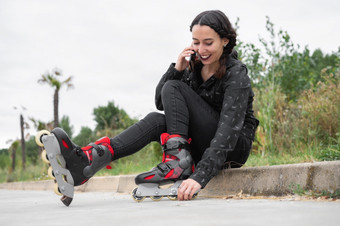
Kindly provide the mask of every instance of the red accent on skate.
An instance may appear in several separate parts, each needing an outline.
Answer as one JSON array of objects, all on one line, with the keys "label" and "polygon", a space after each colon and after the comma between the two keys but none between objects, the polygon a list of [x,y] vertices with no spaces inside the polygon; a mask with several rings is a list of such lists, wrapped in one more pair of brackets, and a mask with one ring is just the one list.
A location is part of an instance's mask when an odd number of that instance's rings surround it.
[{"label": "red accent on skate", "polygon": [[187,140],[189,144],[191,143],[192,139],[193,138],[190,138]]},{"label": "red accent on skate", "polygon": [[64,139],[62,139],[62,144],[63,144],[65,148],[69,149],[69,147],[67,143],[66,143]]},{"label": "red accent on skate", "polygon": [[[114,154],[114,151],[110,143],[110,138],[106,137],[103,137],[95,142],[95,144],[100,145],[102,145],[108,148],[113,158]],[[91,165],[92,162],[93,160],[92,152],[93,146],[89,145],[85,147],[83,147],[81,148],[87,156]]]},{"label": "red accent on skate", "polygon": [[163,153],[163,157],[162,162],[166,163],[167,162],[174,160],[178,160],[179,159],[175,156],[171,155],[164,155]]},{"label": "red accent on skate", "polygon": [[180,135],[176,134],[171,135],[167,133],[162,133],[160,137],[161,141],[161,145],[165,145],[167,141],[171,138],[177,137],[181,137]]},{"label": "red accent on skate", "polygon": [[112,168],[109,164],[108,166],[107,164],[106,169],[111,170]]},{"label": "red accent on skate", "polygon": [[83,148],[83,151],[86,155],[87,156],[90,163],[90,165],[91,165],[93,158],[92,154],[92,150],[84,150]]},{"label": "red accent on skate", "polygon": [[88,158],[90,162],[90,157],[88,151],[84,151],[84,152]]},{"label": "red accent on skate", "polygon": [[148,176],[143,179],[148,180],[149,180],[153,178],[155,175],[151,175],[149,176]]},{"label": "red accent on skate", "polygon": [[86,179],[82,182],[80,183],[83,184],[89,180],[87,179]]},{"label": "red accent on skate", "polygon": [[93,147],[91,146],[88,146],[80,148],[84,151],[87,151]]},{"label": "red accent on skate", "polygon": [[161,141],[161,145],[164,145],[168,139],[166,138],[170,135],[167,133],[162,133],[160,137]]},{"label": "red accent on skate", "polygon": [[164,177],[165,179],[170,178],[173,174],[174,173],[174,169],[170,169],[172,170]]},{"label": "red accent on skate", "polygon": [[114,156],[114,151],[112,147],[110,142],[111,142],[109,137],[105,136],[107,137],[104,137],[96,141],[95,144],[100,145],[106,146],[108,148],[111,153],[112,157]]},{"label": "red accent on skate", "polygon": [[174,171],[170,178],[176,179],[179,178],[183,171],[184,170],[180,167],[178,167],[172,170]]}]

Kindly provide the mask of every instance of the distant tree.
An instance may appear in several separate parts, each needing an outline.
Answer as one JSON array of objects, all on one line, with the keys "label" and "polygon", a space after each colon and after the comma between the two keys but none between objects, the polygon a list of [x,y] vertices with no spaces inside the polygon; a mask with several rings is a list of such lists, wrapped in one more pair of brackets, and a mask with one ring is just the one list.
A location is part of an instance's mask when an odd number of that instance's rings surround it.
[{"label": "distant tree", "polygon": [[69,77],[63,81],[62,81],[57,78],[63,75],[60,69],[55,68],[51,73],[47,71],[45,74],[41,75],[41,77],[38,81],[38,83],[43,84],[47,84],[51,86],[54,90],[53,107],[54,105],[54,127],[58,127],[59,125],[59,108],[58,110],[59,104],[59,92],[61,88],[65,85],[66,85],[68,89],[74,87],[72,83],[71,84],[73,77],[71,76]]},{"label": "distant tree", "polygon": [[26,141],[26,150],[27,158],[35,165],[37,163],[39,155],[41,151],[37,145],[35,141],[35,137],[33,136],[32,135],[28,141]]},{"label": "distant tree", "polygon": [[49,122],[44,122],[40,120],[36,119],[32,117],[29,118],[31,122],[33,122],[34,127],[39,131],[42,130],[47,130],[51,131],[53,128],[53,121]]},{"label": "distant tree", "polygon": [[[322,69],[326,69],[328,73],[334,73],[338,70],[340,63],[340,48],[331,54],[323,54],[319,48],[312,53],[306,45],[302,51],[299,45],[295,45],[287,31],[280,30],[276,31],[269,17],[267,17],[266,28],[269,35],[269,39],[261,38],[259,40],[265,52],[263,53],[261,49],[250,43],[239,42],[236,48],[239,54],[240,59],[246,64],[249,71],[249,75],[252,79],[254,87],[258,88],[262,90],[270,84],[278,85],[283,93],[287,96],[288,101],[296,101],[302,91],[304,91],[316,85],[319,81],[323,81],[321,74]],[[235,27],[238,28],[238,20]]]},{"label": "distant tree", "polygon": [[10,164],[9,151],[8,149],[0,149],[0,168],[3,169],[7,168]]},{"label": "distant tree", "polygon": [[115,106],[114,102],[112,101],[113,102],[108,102],[108,106],[100,106],[94,109],[93,113],[95,117],[94,119],[97,123],[96,128],[97,132],[99,130],[110,129],[114,130],[119,129],[126,128],[133,124],[134,120],[130,118],[124,110],[119,108],[120,107]]},{"label": "distant tree", "polygon": [[25,129],[29,129],[29,125],[24,119],[24,117],[22,111],[25,111],[26,109],[25,107],[21,106],[20,108],[15,106],[14,109],[17,110],[21,110],[19,119],[20,123],[21,141],[21,146],[20,144],[22,151],[22,168],[25,169],[26,167],[26,151],[25,138],[27,135],[25,137]]},{"label": "distant tree", "polygon": [[12,164],[10,172],[11,173],[15,170],[16,156],[16,151],[20,144],[20,141],[18,140],[14,140],[16,141],[13,141],[9,149],[10,153],[11,151]]},{"label": "distant tree", "polygon": [[60,127],[68,134],[71,139],[73,135],[73,127],[70,123],[69,117],[67,116],[63,116],[60,123]]},{"label": "distant tree", "polygon": [[73,142],[78,145],[82,147],[85,146],[91,142],[93,142],[95,139],[93,133],[93,131],[88,127],[81,127],[81,129],[79,133],[75,138],[74,136]]}]

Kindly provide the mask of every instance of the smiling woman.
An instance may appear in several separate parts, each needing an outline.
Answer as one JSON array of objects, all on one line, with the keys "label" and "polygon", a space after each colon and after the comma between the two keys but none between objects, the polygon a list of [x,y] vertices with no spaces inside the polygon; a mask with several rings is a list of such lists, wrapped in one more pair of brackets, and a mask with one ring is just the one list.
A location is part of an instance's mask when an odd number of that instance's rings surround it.
[{"label": "smiling woman", "polygon": [[[204,25],[195,25],[192,30],[193,38],[193,42],[192,47],[194,48],[193,52],[197,52],[199,59],[204,66],[201,72],[203,80],[205,81],[218,71],[218,69],[220,66],[220,59],[223,53],[224,47],[228,45],[229,40],[226,38],[220,38],[218,34],[212,29],[208,26]],[[216,77],[220,77],[222,75],[216,75]]]},{"label": "smiling woman", "polygon": [[[201,57],[202,64],[208,65],[214,62],[214,63],[211,67],[211,72],[216,72],[216,77],[221,78],[225,72],[225,64],[227,55],[231,53],[236,44],[236,33],[231,24],[229,20],[225,15],[225,14],[219,11],[215,13],[211,13],[211,11],[206,11],[198,15],[191,24],[190,29],[192,31],[193,41],[193,46]],[[209,58],[213,55],[212,59]],[[201,42],[204,45],[200,45]],[[211,54],[215,52],[217,54]]]},{"label": "smiling woman", "polygon": [[[240,167],[247,161],[259,121],[254,117],[252,105],[254,95],[248,75],[246,66],[237,59],[237,53],[232,49],[235,45],[236,35],[227,17],[221,11],[213,10],[204,12],[198,15],[191,24],[192,38],[192,45],[184,49],[179,55],[175,64],[172,63],[157,85],[155,98],[157,109],[165,113],[154,112],[150,113],[144,118],[115,137],[104,137],[82,148],[73,143],[65,132],[59,128],[53,129],[51,139],[56,139],[53,146],[57,145],[65,161],[73,187],[84,183],[98,171],[112,161],[135,153],[151,142],[156,141],[160,142],[163,148],[163,157],[162,162],[149,171],[136,176],[135,181],[138,186],[133,192],[133,198],[137,201],[142,201],[146,196],[154,200],[160,200],[164,195],[172,199],[189,200],[195,197],[200,189],[204,188],[211,179],[224,167]],[[189,70],[189,62],[186,58],[196,52],[194,70]],[[63,201],[66,205],[70,205],[70,198],[65,190]],[[175,183],[169,188],[160,190],[159,186],[171,182]],[[49,157],[49,151],[54,155],[55,148],[49,147],[45,149]],[[37,141],[39,145],[44,145],[39,140],[45,140],[38,137]],[[56,181],[65,186],[65,181]]]}]

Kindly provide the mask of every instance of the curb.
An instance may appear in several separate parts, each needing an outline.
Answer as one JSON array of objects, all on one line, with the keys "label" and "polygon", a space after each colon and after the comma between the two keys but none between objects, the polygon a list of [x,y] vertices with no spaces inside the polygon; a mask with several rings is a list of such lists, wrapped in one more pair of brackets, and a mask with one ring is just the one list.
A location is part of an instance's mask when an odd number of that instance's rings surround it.
[{"label": "curb", "polygon": [[[340,161],[333,161],[329,162],[306,163],[298,164],[281,165],[261,167],[253,167],[233,169],[227,169],[222,171],[208,183],[208,185],[200,192],[200,196],[209,197],[221,197],[240,193],[258,196],[281,196],[289,194],[296,189],[311,190],[317,192],[323,192],[334,193],[340,191]],[[109,192],[130,193],[136,186],[134,181],[135,175],[122,175],[118,176],[92,177],[86,184],[76,187],[75,191],[82,192]],[[25,182],[16,182],[0,184],[0,189],[19,190],[53,190],[54,180],[45,180],[47,181]]]},{"label": "curb", "polygon": [[289,194],[298,189],[309,190],[317,192],[326,192],[331,193],[340,192],[340,161],[333,161],[331,162],[323,162],[311,163],[295,164],[281,165],[262,167],[253,167],[237,169],[232,169],[226,170],[212,179],[206,187],[200,194],[215,197],[219,196],[232,195],[240,193],[256,196],[281,196]]}]

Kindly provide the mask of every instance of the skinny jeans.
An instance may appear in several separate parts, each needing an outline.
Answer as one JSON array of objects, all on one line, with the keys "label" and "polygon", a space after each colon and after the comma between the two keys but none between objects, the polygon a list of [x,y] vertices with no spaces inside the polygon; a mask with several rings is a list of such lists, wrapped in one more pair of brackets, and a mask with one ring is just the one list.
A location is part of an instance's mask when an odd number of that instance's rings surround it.
[{"label": "skinny jeans", "polygon": [[[161,134],[166,132],[170,134],[178,134],[187,139],[191,138],[190,148],[192,156],[196,165],[201,158],[204,152],[210,145],[210,142],[213,138],[217,129],[220,113],[213,108],[192,89],[186,84],[177,80],[169,80],[164,85],[162,89],[161,95],[164,113],[153,112],[149,114],[144,118],[127,129],[115,137],[111,139],[111,144],[114,150],[114,155],[113,160],[130,155],[140,150],[152,141],[159,141]],[[228,153],[225,167],[240,167],[247,161],[252,144],[252,140],[240,134],[234,150]]]}]

